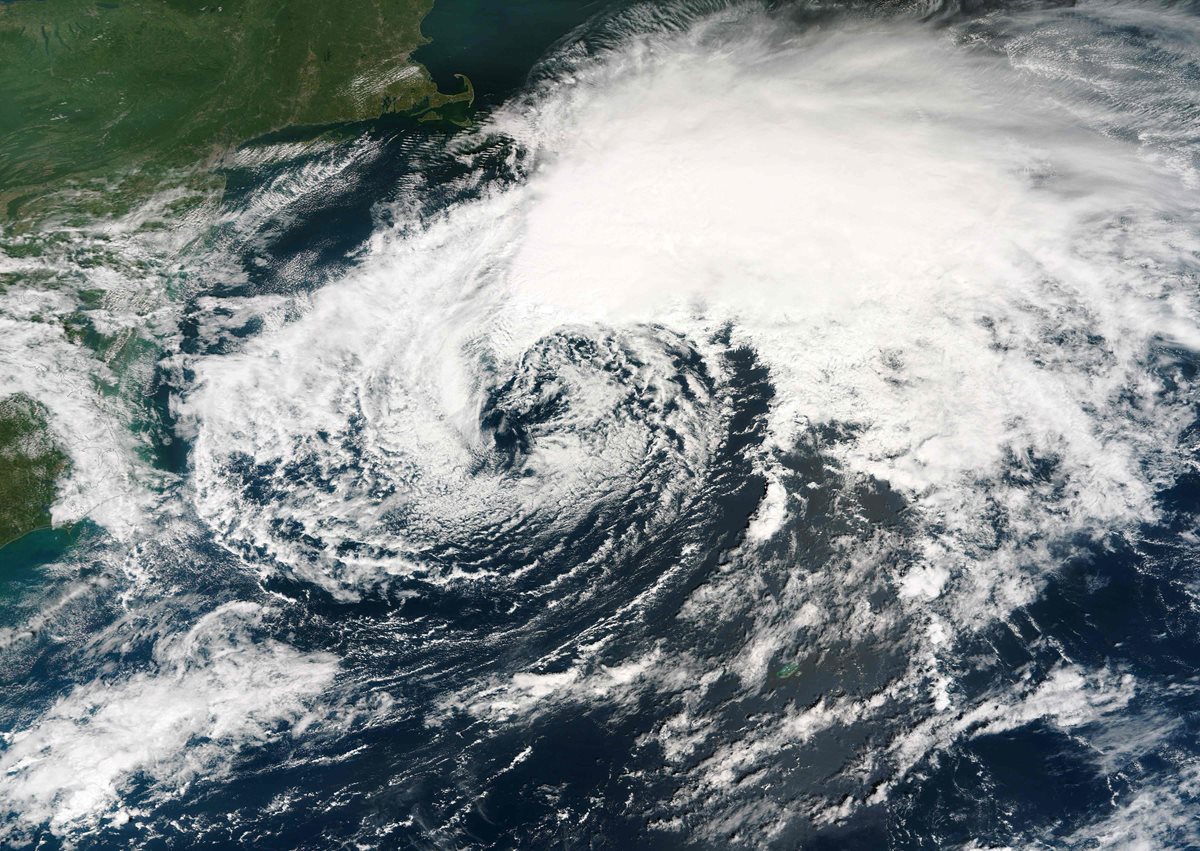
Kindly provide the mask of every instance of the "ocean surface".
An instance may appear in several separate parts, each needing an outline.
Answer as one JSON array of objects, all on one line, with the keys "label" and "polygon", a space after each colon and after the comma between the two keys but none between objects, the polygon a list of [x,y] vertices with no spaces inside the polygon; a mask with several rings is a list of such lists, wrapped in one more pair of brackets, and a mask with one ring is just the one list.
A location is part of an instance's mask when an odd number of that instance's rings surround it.
[{"label": "ocean surface", "polygon": [[250,142],[228,158],[221,205],[168,257],[158,356],[137,409],[124,412],[55,377],[67,369],[49,345],[28,368],[81,419],[69,500],[88,502],[87,521],[35,533],[2,550],[0,580],[0,840],[14,848],[1181,849],[1200,847],[1200,489],[1196,433],[1200,325],[1200,19],[1191,5],[1093,2],[942,8],[698,2],[638,4],[437,0],[416,57],[447,91],[465,73],[476,87],[476,122],[465,129],[389,116],[310,144],[287,132]]}]

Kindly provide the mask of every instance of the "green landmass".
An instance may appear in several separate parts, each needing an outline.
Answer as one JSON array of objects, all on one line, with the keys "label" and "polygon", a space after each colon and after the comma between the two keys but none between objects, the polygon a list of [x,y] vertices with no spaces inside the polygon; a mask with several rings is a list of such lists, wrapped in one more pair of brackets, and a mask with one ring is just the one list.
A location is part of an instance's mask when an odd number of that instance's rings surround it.
[{"label": "green landmass", "polygon": [[[126,395],[137,404],[158,350],[153,331],[139,325],[171,290],[178,244],[216,208],[225,186],[226,153],[284,130],[289,140],[305,141],[361,132],[361,123],[392,112],[425,121],[465,122],[474,92],[464,77],[462,92],[441,93],[426,70],[410,57],[423,40],[419,26],[435,0],[109,0],[0,0],[0,293],[52,289],[71,296],[72,305],[22,319],[61,325],[67,339],[104,363],[98,393]],[[68,460],[49,437],[46,410],[26,396],[0,398],[0,546],[50,522],[49,507]],[[154,423],[135,416],[134,428],[153,431]]]},{"label": "green landmass", "polygon": [[47,213],[81,212],[92,216],[118,214],[168,181],[204,192],[209,176],[195,171],[197,163],[211,163],[232,146],[279,129],[360,121],[392,112],[428,117],[471,99],[471,91],[441,94],[425,70],[409,58],[421,41],[420,24],[434,0],[218,0],[209,3],[196,0],[13,0],[0,3],[0,210],[9,228],[38,221]]},{"label": "green landmass", "polygon": [[67,469],[68,459],[49,437],[46,409],[26,395],[16,394],[0,399],[0,547],[34,530],[51,525],[50,509],[55,497],[58,479]]}]

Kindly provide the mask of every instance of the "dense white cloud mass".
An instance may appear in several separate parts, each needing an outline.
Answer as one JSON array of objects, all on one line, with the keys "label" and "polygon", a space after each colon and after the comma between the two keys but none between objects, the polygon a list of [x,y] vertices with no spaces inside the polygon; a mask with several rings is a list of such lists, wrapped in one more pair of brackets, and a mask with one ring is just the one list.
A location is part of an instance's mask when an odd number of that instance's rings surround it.
[{"label": "dense white cloud mass", "polygon": [[[906,597],[934,598],[953,585],[967,620],[1029,600],[1045,544],[1083,530],[1110,530],[1153,517],[1151,493],[1177,469],[1170,450],[1190,414],[1161,385],[1170,347],[1200,344],[1188,264],[1200,246],[1190,189],[1151,146],[1115,139],[1098,123],[1143,118],[1133,101],[1097,107],[1086,84],[1072,77],[1071,55],[1027,36],[1004,50],[912,24],[844,25],[781,37],[778,21],[732,14],[663,36],[635,38],[597,57],[570,61],[528,98],[501,111],[486,131],[518,139],[530,159],[528,180],[458,205],[436,219],[382,234],[357,271],[315,295],[300,319],[254,339],[238,353],[197,363],[198,380],[183,409],[196,434],[196,499],[202,513],[237,540],[259,545],[318,581],[350,586],[403,564],[394,554],[419,549],[421,533],[473,527],[495,513],[566,520],[583,495],[611,491],[653,444],[655,423],[603,420],[625,387],[591,380],[588,364],[556,376],[572,393],[571,420],[557,420],[532,448],[521,480],[478,474],[492,436],[480,430],[480,408],[536,339],[558,326],[620,327],[621,340],[687,440],[677,462],[682,475],[705,464],[710,411],[674,406],[662,333],[636,323],[659,322],[700,343],[726,322],[769,366],[775,391],[770,430],[783,449],[809,424],[842,423],[857,430],[836,452],[852,471],[887,481],[913,502],[926,529],[922,557],[901,580]],[[277,479],[280,498],[247,506],[229,466],[234,458]],[[302,553],[272,530],[302,527],[322,544]],[[776,484],[762,516],[774,518],[789,501]],[[369,542],[372,555],[335,553],[348,540]],[[541,353],[553,369],[568,353]],[[1044,84],[1046,62],[1061,68]],[[387,520],[405,514],[403,533]]]},{"label": "dense white cloud mass", "polygon": [[[1051,664],[965,659],[963,648],[987,629],[1020,633],[1013,621],[1072,556],[1137,536],[1165,513],[1159,495],[1190,465],[1184,445],[1196,402],[1181,360],[1199,350],[1196,86],[1174,66],[1200,59],[1195,19],[1159,8],[1089,5],[936,27],[898,19],[805,23],[739,6],[664,27],[646,8],[611,20],[591,51],[571,45],[546,61],[527,90],[453,145],[468,186],[447,206],[395,203],[347,273],[309,293],[200,298],[193,306],[199,333],[223,344],[177,357],[182,384],[173,409],[191,452],[177,512],[212,536],[245,573],[318,587],[337,605],[422,598],[433,601],[420,617],[388,609],[397,648],[463,648],[457,669],[421,656],[399,681],[436,684],[416,723],[456,754],[465,729],[485,740],[585,708],[652,717],[632,740],[640,778],[662,774],[678,785],[637,816],[712,845],[785,843],[795,823],[828,827],[883,802],[917,770],[963,744],[1033,726],[1087,744],[1099,773],[1165,746],[1165,728],[1143,704],[1159,685],[1120,664],[1055,656]],[[245,747],[280,741],[335,684],[338,660],[243,630],[257,609],[247,602],[219,609],[187,632],[162,636],[147,670],[78,685],[9,739],[0,764],[23,823],[68,832],[117,812],[136,778],[165,800],[199,777],[222,777]],[[1068,840],[1117,847],[1123,830],[1149,846],[1194,835],[1182,817],[1151,823],[1157,805],[1178,813],[1195,793],[1195,763],[1180,756],[1181,790],[1147,786]],[[738,463],[763,483],[727,554],[661,544],[715,523],[722,478]],[[375,154],[366,143],[273,180],[227,223],[252,230],[285,202]],[[493,601],[503,628],[483,638],[436,610],[442,596],[476,615]],[[1148,64],[1143,41],[1117,35],[1134,18],[1169,56]],[[976,662],[996,665],[995,681],[962,683]],[[537,743],[524,744],[501,773],[538,758]],[[636,570],[654,557],[667,565],[644,583]],[[458,825],[478,800],[462,789]],[[1030,626],[1020,642],[1053,645]]]},{"label": "dense white cloud mass", "polygon": [[8,838],[18,842],[22,831],[45,823],[58,834],[91,829],[102,819],[129,819],[121,803],[123,789],[137,777],[150,784],[156,798],[181,794],[195,780],[213,781],[229,771],[239,752],[290,736],[289,728],[306,715],[308,703],[330,683],[338,665],[329,654],[306,654],[274,641],[255,640],[250,629],[263,615],[257,604],[228,604],[201,618],[189,631],[164,637],[155,648],[153,663],[146,672],[79,685],[53,704],[31,727],[8,734],[0,762],[7,804],[19,813],[19,821],[9,827]]}]

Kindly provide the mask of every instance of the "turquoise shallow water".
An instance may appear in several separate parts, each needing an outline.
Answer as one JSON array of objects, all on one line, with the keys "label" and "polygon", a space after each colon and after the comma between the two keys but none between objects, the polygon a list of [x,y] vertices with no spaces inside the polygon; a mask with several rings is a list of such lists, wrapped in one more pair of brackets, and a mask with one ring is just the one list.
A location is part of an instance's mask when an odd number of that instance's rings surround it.
[{"label": "turquoise shallow water", "polygon": [[[83,533],[74,528],[60,529],[46,528],[35,530],[8,544],[3,549],[3,556],[5,567],[4,582],[11,590],[29,581],[31,573],[37,569],[58,561],[68,550],[78,542]],[[11,594],[16,592],[11,591],[1,593]]]}]

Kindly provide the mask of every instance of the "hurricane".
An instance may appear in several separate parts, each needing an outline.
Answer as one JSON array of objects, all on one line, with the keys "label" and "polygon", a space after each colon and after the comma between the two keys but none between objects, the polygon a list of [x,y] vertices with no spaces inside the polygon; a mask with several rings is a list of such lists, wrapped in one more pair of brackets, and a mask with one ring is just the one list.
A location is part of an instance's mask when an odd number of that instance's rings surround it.
[{"label": "hurricane", "polygon": [[120,274],[70,259],[107,296],[96,326],[140,322],[154,348],[132,372],[80,364],[70,340],[40,321],[62,291],[0,290],[0,380],[42,403],[72,465],[52,511],[56,525],[76,523],[72,540],[6,591],[0,837],[14,848],[1185,848],[1200,845],[1200,742],[1197,738],[1197,402],[1200,335],[1200,22],[1192,5],[1102,1],[936,6],[695,1],[595,6],[547,41],[512,85],[484,85],[471,123],[368,127],[313,142],[264,136],[224,157],[224,193],[163,236],[58,227],[136,257]]}]

